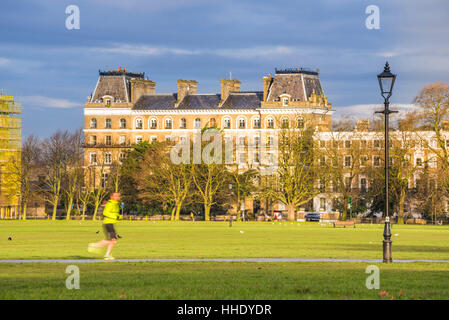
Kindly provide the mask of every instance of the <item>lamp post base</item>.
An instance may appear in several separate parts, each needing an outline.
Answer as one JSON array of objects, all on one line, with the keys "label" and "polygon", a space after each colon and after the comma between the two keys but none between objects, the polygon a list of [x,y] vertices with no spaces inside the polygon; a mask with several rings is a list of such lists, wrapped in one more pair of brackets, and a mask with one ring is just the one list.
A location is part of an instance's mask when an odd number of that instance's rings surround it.
[{"label": "lamp post base", "polygon": [[392,257],[392,241],[390,240],[383,240],[383,262],[386,263],[391,263],[393,262]]},{"label": "lamp post base", "polygon": [[392,257],[392,248],[391,233],[389,217],[387,217],[385,223],[384,231],[383,250],[383,262],[385,263],[389,263],[393,262]]}]

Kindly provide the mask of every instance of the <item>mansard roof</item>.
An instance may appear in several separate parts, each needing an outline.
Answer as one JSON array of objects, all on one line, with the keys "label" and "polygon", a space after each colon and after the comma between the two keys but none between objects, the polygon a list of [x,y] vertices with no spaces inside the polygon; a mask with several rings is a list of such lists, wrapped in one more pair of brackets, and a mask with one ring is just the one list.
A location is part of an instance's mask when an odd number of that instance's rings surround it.
[{"label": "mansard roof", "polygon": [[97,84],[90,101],[92,102],[101,101],[104,96],[112,96],[115,102],[119,101],[124,102],[130,102],[130,91],[129,80],[133,78],[139,78],[144,79],[144,73],[136,73],[128,72],[124,69],[119,68],[118,70],[103,71],[99,71],[99,76]]},{"label": "mansard roof", "polygon": [[276,70],[276,74],[270,85],[269,92],[267,99],[269,101],[278,101],[280,96],[284,94],[288,94],[292,100],[307,101],[313,91],[319,96],[322,92],[322,87],[318,76],[318,72],[306,71],[302,69],[298,69],[296,70]]}]

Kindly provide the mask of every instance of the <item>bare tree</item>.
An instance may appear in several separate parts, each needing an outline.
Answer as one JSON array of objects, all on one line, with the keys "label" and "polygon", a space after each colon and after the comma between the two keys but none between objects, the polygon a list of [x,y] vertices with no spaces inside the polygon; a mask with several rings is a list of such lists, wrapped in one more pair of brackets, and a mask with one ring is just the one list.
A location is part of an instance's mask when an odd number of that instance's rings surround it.
[{"label": "bare tree", "polygon": [[[348,210],[349,197],[353,198],[360,199],[361,194],[367,191],[365,187],[359,187],[358,179],[364,174],[368,174],[368,169],[371,165],[371,160],[373,155],[377,147],[380,148],[380,137],[371,142],[367,136],[366,128],[360,128],[356,129],[351,122],[346,119],[334,124],[334,131],[328,132],[327,141],[318,141],[319,154],[318,161],[321,168],[324,169],[324,174],[320,174],[320,184],[331,185],[333,193],[337,193],[343,202],[341,207],[342,213],[341,219],[346,221]],[[368,176],[363,177],[367,186]],[[377,141],[379,145],[372,145]]]},{"label": "bare tree", "polygon": [[10,170],[13,181],[7,183],[18,183],[20,191],[20,200],[22,211],[22,217],[25,221],[27,214],[28,203],[32,200],[33,197],[37,196],[36,186],[33,182],[37,180],[40,170],[41,142],[39,138],[33,135],[31,135],[24,140],[22,144],[21,159],[11,159],[10,166]]},{"label": "bare tree", "polygon": [[256,191],[256,187],[255,183],[258,176],[258,172],[254,169],[250,169],[242,171],[239,167],[239,164],[235,164],[229,172],[231,177],[233,194],[234,194],[237,214],[237,221],[241,221],[241,211],[242,203],[245,199]]},{"label": "bare tree", "polygon": [[316,176],[315,156],[313,138],[313,129],[307,129],[303,130],[298,128],[294,129],[284,128],[280,133],[278,146],[279,152],[278,168],[273,176],[271,180],[272,183],[267,191],[270,198],[283,203],[287,206],[288,214],[288,220],[292,221],[295,219],[297,207],[310,201],[317,193],[314,183]]},{"label": "bare tree", "polygon": [[44,140],[42,150],[42,167],[44,171],[43,183],[41,191],[45,194],[45,200],[53,206],[52,215],[52,220],[56,220],[57,209],[61,199],[64,175],[66,174],[70,157],[70,149],[69,145],[70,141],[70,133],[67,131],[58,131],[50,137]]},{"label": "bare tree", "polygon": [[171,220],[179,220],[181,210],[191,192],[192,176],[191,164],[182,163],[176,164],[171,161],[169,153],[169,147],[171,144],[156,142],[152,142],[145,152],[142,160],[139,166],[140,170],[136,171],[134,178],[138,183],[138,187],[140,192],[139,196],[147,201],[170,205],[172,209]]},{"label": "bare tree", "polygon": [[447,193],[449,189],[449,153],[448,146],[446,142],[447,138],[443,131],[445,129],[443,125],[445,121],[449,120],[449,86],[438,81],[423,88],[418,97],[416,97],[414,102],[418,105],[421,111],[422,123],[426,129],[430,129],[434,132],[437,144],[439,150],[430,144],[426,145],[436,154],[439,160],[439,166],[441,169],[441,177],[444,177],[443,181]]},{"label": "bare tree", "polygon": [[[227,169],[221,157],[215,158],[218,154],[218,150],[222,148],[221,141],[217,134],[214,127],[211,132],[207,126],[202,131],[202,143],[201,143],[203,155],[206,155],[207,160],[203,158],[200,164],[196,163],[192,165],[192,177],[202,203],[204,209],[206,222],[210,220],[210,211],[212,206],[217,203],[219,193],[225,191],[223,187],[229,182]],[[207,140],[210,133],[215,138]],[[214,146],[215,142],[217,148],[213,147],[210,150],[209,147]],[[216,142],[215,139],[219,139]]]},{"label": "bare tree", "polygon": [[78,130],[72,134],[68,138],[68,149],[67,151],[69,155],[68,160],[67,166],[64,177],[63,190],[65,196],[66,214],[66,219],[70,221],[70,217],[73,206],[82,184],[83,176],[83,147],[82,149],[83,139],[82,130]]}]

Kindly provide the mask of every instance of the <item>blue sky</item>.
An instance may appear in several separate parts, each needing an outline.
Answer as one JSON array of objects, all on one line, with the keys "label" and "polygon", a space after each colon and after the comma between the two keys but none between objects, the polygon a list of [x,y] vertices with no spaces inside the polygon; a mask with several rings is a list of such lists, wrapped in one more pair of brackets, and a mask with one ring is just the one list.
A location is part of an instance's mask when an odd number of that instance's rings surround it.
[{"label": "blue sky", "polygon": [[[176,91],[176,80],[182,78],[199,80],[199,93],[219,92],[219,79],[230,75],[242,81],[242,90],[262,90],[261,78],[277,68],[302,66],[320,69],[323,88],[338,115],[345,114],[361,117],[371,117],[373,108],[381,101],[376,77],[387,59],[398,77],[392,101],[401,111],[411,108],[410,104],[423,86],[434,80],[449,81],[449,1],[445,0],[371,0],[259,1],[237,0],[220,1],[212,0],[99,0],[77,1],[50,0],[45,1],[3,0],[0,15],[0,87],[23,104],[23,135],[35,134],[44,137],[59,129],[75,129],[83,126],[83,104],[95,87],[99,70],[114,69],[118,66],[126,67],[129,71],[143,72],[157,83],[156,91],[160,93]],[[377,5],[380,9],[380,30],[368,30],[365,26],[365,10],[368,5]],[[66,15],[65,10],[68,5],[77,5],[80,9],[80,30],[67,30],[65,26]]]}]

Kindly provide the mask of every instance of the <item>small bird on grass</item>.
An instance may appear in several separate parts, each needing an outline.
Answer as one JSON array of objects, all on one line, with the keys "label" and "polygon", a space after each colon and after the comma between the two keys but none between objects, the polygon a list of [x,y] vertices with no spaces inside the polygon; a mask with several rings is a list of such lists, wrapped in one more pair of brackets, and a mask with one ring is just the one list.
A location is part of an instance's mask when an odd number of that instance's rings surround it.
[{"label": "small bird on grass", "polygon": [[99,234],[99,231],[97,231],[96,234]]},{"label": "small bird on grass", "polygon": [[121,239],[123,237],[117,234],[117,238]]},{"label": "small bird on grass", "polygon": [[12,239],[12,237],[8,237],[8,240],[11,241]]}]

